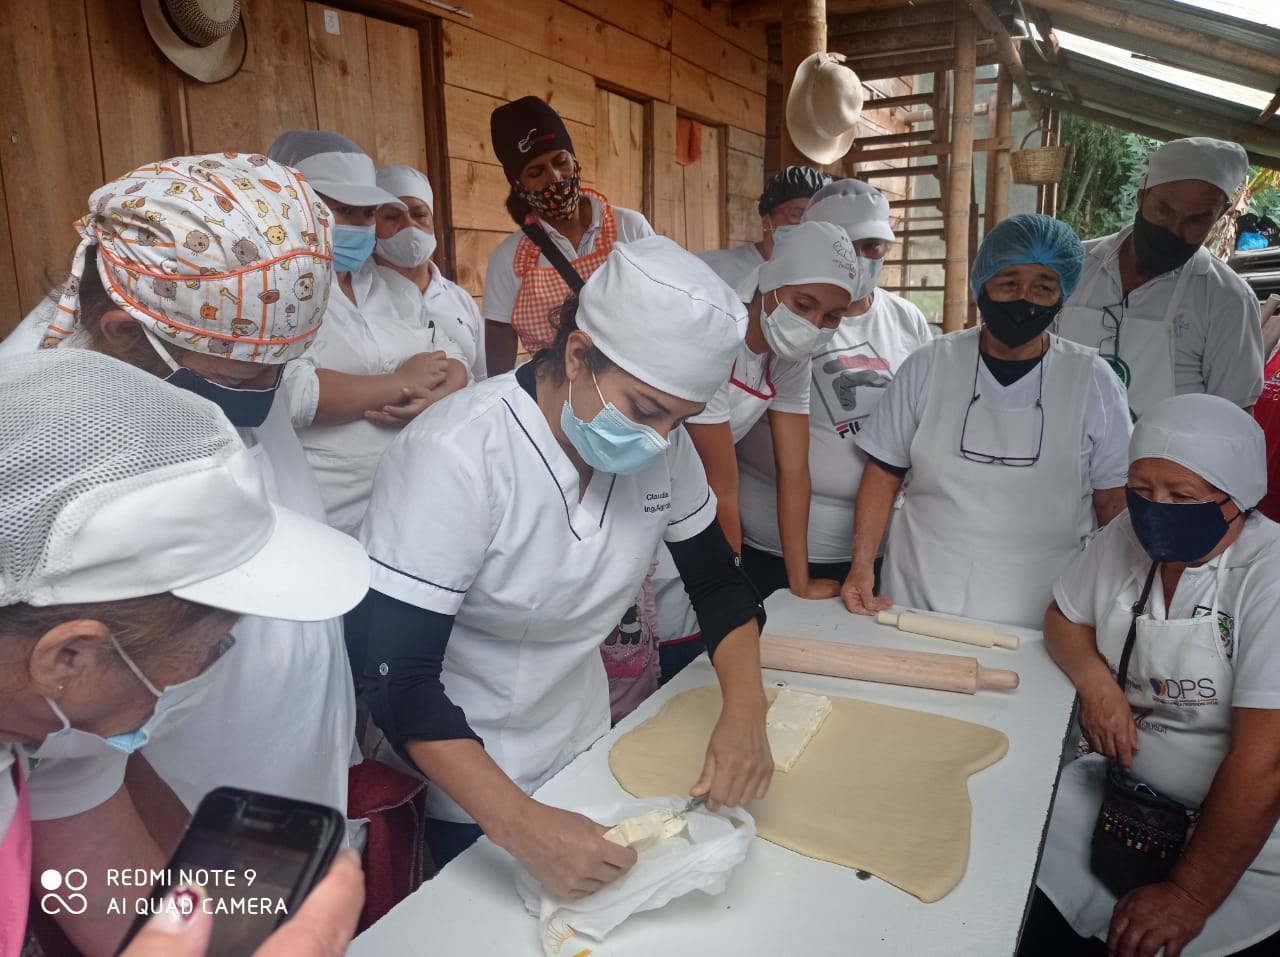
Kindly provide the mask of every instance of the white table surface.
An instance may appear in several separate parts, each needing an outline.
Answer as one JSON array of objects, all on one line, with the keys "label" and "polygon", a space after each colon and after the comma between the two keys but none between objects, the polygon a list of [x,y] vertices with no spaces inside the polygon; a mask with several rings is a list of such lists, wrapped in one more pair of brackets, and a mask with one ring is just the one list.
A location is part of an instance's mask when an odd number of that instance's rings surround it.
[{"label": "white table surface", "polygon": [[[1017,669],[1022,681],[1017,691],[981,691],[973,696],[766,670],[766,682],[782,681],[800,689],[937,713],[998,728],[1010,738],[1007,757],[969,779],[973,814],[970,860],[961,884],[940,901],[928,905],[878,879],[860,879],[854,870],[813,860],[757,838],[721,896],[692,893],[659,910],[636,915],[614,930],[596,956],[647,957],[660,954],[807,955],[1008,955],[1014,952],[1038,861],[1074,697],[1073,687],[1046,655],[1039,632],[1002,627],[1023,637],[1019,650],[987,649],[906,634],[846,612],[838,599],[811,603],[780,591],[769,598],[767,633],[975,656],[986,666]],[[536,919],[527,913],[515,889],[515,860],[484,838],[353,942],[349,953],[358,957],[425,953],[513,957],[541,955]],[[575,808],[628,798],[609,772],[606,755],[617,737],[653,715],[676,693],[716,681],[713,669],[703,655],[535,794],[547,804]]]}]

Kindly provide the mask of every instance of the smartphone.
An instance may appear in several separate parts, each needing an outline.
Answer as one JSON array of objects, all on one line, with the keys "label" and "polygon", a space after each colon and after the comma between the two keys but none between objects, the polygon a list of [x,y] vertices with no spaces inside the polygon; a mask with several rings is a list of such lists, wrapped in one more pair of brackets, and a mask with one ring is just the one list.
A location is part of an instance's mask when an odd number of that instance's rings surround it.
[{"label": "smartphone", "polygon": [[266,938],[299,907],[313,886],[326,872],[345,835],[345,817],[333,808],[225,786],[209,793],[199,805],[169,863],[156,877],[149,900],[141,899],[134,908],[138,915],[120,949],[125,948],[154,912],[164,906],[163,898],[171,889],[193,883],[201,885],[208,896],[203,902],[181,901],[180,907],[200,906],[214,914],[212,936],[206,957],[249,957]]}]

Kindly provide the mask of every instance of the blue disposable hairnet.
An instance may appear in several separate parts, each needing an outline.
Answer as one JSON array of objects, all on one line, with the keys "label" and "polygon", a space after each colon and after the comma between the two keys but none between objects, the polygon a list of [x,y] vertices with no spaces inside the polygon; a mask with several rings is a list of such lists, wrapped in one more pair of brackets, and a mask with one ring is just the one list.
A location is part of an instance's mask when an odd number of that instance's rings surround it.
[{"label": "blue disposable hairnet", "polygon": [[1064,301],[1075,290],[1082,272],[1084,259],[1083,246],[1074,231],[1064,223],[1048,216],[1037,214],[1018,214],[999,223],[987,234],[978,250],[970,275],[970,286],[976,300],[984,284],[1002,270],[1012,265],[1034,263],[1046,265],[1058,274]]}]

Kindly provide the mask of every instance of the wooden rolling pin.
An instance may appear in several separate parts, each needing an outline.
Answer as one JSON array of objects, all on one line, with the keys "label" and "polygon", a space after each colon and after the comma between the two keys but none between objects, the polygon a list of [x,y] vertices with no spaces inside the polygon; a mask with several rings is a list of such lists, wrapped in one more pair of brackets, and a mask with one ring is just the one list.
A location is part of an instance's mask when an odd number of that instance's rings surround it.
[{"label": "wooden rolling pin", "polygon": [[973,657],[888,649],[852,644],[819,641],[786,636],[762,635],[760,641],[762,668],[821,675],[972,694],[981,689],[1015,689],[1019,683],[1017,671],[985,668]]},{"label": "wooden rolling pin", "polygon": [[957,621],[913,611],[898,611],[888,610],[877,613],[877,621],[882,624],[894,626],[901,631],[923,636],[950,640],[990,648],[995,646],[1016,650],[1019,645],[1019,639],[1016,635],[1000,632],[989,626],[971,622]]}]

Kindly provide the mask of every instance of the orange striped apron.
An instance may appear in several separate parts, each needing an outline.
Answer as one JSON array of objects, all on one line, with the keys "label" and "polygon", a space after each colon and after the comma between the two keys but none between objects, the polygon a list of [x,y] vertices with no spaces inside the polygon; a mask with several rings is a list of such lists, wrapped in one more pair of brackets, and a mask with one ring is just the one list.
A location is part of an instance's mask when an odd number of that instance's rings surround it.
[{"label": "orange striped apron", "polygon": [[[541,251],[527,236],[522,236],[516,250],[513,266],[514,272],[521,283],[512,314],[512,326],[526,350],[531,354],[552,344],[556,331],[551,315],[570,295],[570,288],[553,266],[539,266]],[[606,197],[594,190],[583,187],[581,193],[599,201],[603,209],[602,221],[591,252],[570,261],[584,281],[604,262],[617,239],[617,227],[611,206]],[[531,213],[525,223],[541,224],[535,212]]]}]

